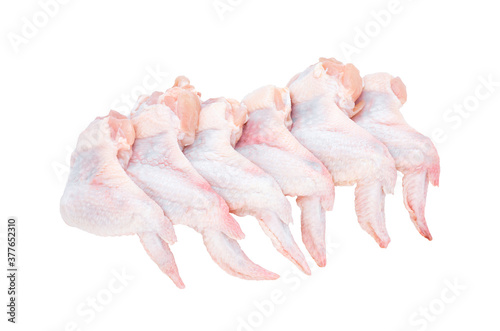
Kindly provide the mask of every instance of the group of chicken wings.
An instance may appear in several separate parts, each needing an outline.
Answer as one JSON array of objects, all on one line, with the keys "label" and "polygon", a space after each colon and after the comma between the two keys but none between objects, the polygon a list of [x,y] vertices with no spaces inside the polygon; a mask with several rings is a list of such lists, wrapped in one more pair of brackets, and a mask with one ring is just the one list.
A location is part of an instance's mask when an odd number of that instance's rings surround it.
[{"label": "group of chicken wings", "polygon": [[438,185],[440,168],[438,154],[432,142],[407,124],[400,111],[407,98],[406,87],[400,78],[384,73],[369,74],[362,78],[355,65],[342,63],[334,59],[322,59],[293,77],[285,88],[266,86],[253,91],[240,102],[233,99],[217,98],[201,101],[201,96],[186,77],[177,77],[173,88],[141,97],[128,117],[111,110],[108,116],[96,118],[80,135],[71,159],[71,170],[61,202],[61,214],[67,224],[98,235],[109,236],[137,234],[148,255],[180,289],[184,286],[169,245],[176,243],[174,225],[183,224],[200,233],[210,256],[227,273],[244,279],[265,280],[280,277],[250,261],[237,242],[245,237],[232,215],[254,217],[277,250],[306,274],[312,273],[304,256],[291,234],[292,208],[286,196],[295,197],[301,212],[302,241],[315,262],[321,267],[326,265],[325,213],[334,207],[334,186],[355,185],[355,210],[361,227],[374,238],[381,247],[387,247],[390,240],[385,224],[384,203],[386,194],[393,193],[398,171],[403,174],[404,203],[417,230],[427,239],[432,240],[424,215],[428,183]]}]

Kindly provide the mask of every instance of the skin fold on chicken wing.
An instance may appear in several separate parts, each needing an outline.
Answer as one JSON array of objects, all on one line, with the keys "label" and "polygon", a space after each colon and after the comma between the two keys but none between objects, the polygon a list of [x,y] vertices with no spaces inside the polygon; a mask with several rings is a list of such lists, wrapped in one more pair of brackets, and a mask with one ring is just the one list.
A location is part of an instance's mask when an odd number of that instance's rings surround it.
[{"label": "skin fold on chicken wing", "polygon": [[288,84],[292,101],[292,115],[293,125],[291,131],[300,143],[312,152],[327,168],[333,177],[335,185],[356,185],[355,194],[355,207],[358,220],[362,228],[374,238],[380,247],[387,247],[390,241],[385,224],[384,206],[386,194],[393,192],[397,176],[395,163],[386,146],[350,119],[364,105],[360,103],[355,106],[355,101],[362,92],[362,80],[358,70],[351,64],[344,64],[334,59],[321,58],[319,62],[293,77]]},{"label": "skin fold on chicken wing", "polygon": [[403,175],[403,199],[411,219],[420,234],[429,240],[433,240],[425,220],[425,208],[427,191],[429,182],[436,187],[439,183],[440,165],[437,151],[431,140],[414,129],[406,122],[401,113],[400,109],[406,101],[407,97],[406,87],[399,77],[394,77],[386,73],[377,73],[364,76],[364,88],[358,102],[364,104],[363,109],[352,118],[356,123],[365,129],[387,146],[396,163],[396,167]]},{"label": "skin fold on chicken wing", "polygon": [[265,233],[269,236],[273,244],[279,252],[296,264],[305,274],[310,274],[310,270],[301,251],[295,242],[287,224],[292,222],[291,207],[276,181],[261,169],[237,152],[234,148],[236,142],[241,135],[242,128],[248,117],[246,107],[235,100],[222,98],[208,100],[203,103],[199,121],[199,125],[194,143],[184,149],[184,153],[195,169],[209,182],[212,187],[227,203],[231,212],[239,216],[251,215],[256,217]]},{"label": "skin fold on chicken wing", "polygon": [[[169,273],[177,273],[175,263],[166,266],[160,262],[172,255],[167,244],[174,244],[176,238],[171,221],[166,217],[162,209],[142,190],[129,178],[124,169],[131,155],[131,147],[136,136],[130,119],[112,110],[108,116],[95,119],[79,137],[76,149],[72,154],[70,175],[60,205],[61,216],[67,224],[97,235],[106,236],[126,235],[137,234],[148,254],[154,255],[153,259],[162,269],[167,267],[173,270]],[[177,283],[182,286],[182,281]]]},{"label": "skin fold on chicken wing", "polygon": [[185,77],[179,77],[173,87],[164,93],[156,92],[149,97],[141,97],[131,115],[131,119],[136,132],[136,139],[127,172],[134,182],[149,196],[160,205],[165,213],[173,223],[186,225],[194,229],[203,236],[204,243],[213,260],[224,270],[230,274],[245,279],[276,279],[278,276],[253,263],[241,249],[236,240],[244,237],[239,225],[229,213],[229,209],[225,201],[212,189],[210,185],[194,168],[182,152],[183,147],[193,143],[198,123],[200,108],[199,96]]},{"label": "skin fold on chicken wing", "polygon": [[236,150],[273,177],[278,183],[285,195],[297,197],[297,202],[301,210],[301,219],[302,239],[306,247],[318,265],[322,267],[326,265],[325,225],[325,211],[333,209],[334,195],[334,189],[332,177],[324,165],[292,135],[289,130],[292,124],[290,95],[287,88],[278,88],[274,86],[265,86],[254,91],[245,97],[241,103],[248,107],[249,118],[243,129],[242,135],[236,146]]}]

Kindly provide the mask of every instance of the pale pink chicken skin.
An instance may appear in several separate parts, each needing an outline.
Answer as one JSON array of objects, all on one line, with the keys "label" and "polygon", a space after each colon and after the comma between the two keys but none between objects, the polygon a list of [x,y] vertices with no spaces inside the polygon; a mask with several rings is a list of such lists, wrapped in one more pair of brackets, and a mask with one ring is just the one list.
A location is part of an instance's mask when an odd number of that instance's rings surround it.
[{"label": "pale pink chicken skin", "polygon": [[[135,136],[133,126],[128,118],[112,110],[108,116],[95,119],[85,131],[80,134],[76,148],[71,157],[71,168],[69,178],[63,195],[61,199],[60,209],[63,220],[68,224],[97,235],[106,236],[126,235],[137,234],[148,254],[154,253],[156,258],[152,258],[161,268],[168,268],[162,264],[163,259],[172,255],[167,244],[173,244],[176,240],[172,223],[164,214],[163,210],[136,185],[127,175],[123,167],[127,164],[131,154],[131,147],[134,142]],[[175,262],[168,266],[172,273],[177,273]],[[184,285],[178,279],[179,287]]]},{"label": "pale pink chicken skin", "polygon": [[395,160],[397,170],[403,173],[403,190],[404,202],[412,221],[420,234],[429,240],[433,240],[425,220],[425,209],[427,190],[429,181],[436,187],[439,183],[440,165],[437,151],[431,140],[414,129],[405,121],[400,111],[407,98],[406,87],[399,77],[394,77],[386,73],[377,73],[364,76],[364,88],[358,102],[364,103],[364,108],[352,118],[356,123],[365,129],[387,146],[389,151]]},{"label": "pale pink chicken skin", "polygon": [[227,203],[231,212],[239,216],[253,215],[257,218],[261,226],[279,252],[296,264],[305,274],[310,274],[310,269],[302,253],[294,240],[287,224],[292,222],[291,207],[276,181],[261,169],[237,152],[234,148],[236,142],[241,136],[242,128],[248,117],[246,107],[235,100],[219,98],[209,100],[203,103],[199,121],[199,125],[194,143],[184,149],[184,153],[195,169],[209,182],[212,187]]},{"label": "pale pink chicken skin", "polygon": [[302,211],[301,216],[302,239],[306,247],[317,264],[322,267],[326,265],[325,224],[325,211],[333,209],[334,195],[334,189],[332,177],[324,165],[292,135],[289,130],[292,124],[291,115],[291,103],[288,89],[271,86],[266,86],[256,90],[249,94],[241,102],[248,107],[249,117],[248,121],[243,128],[243,133],[236,146],[236,150],[273,177],[278,183],[285,195],[297,197],[297,202]]},{"label": "pale pink chicken skin", "polygon": [[321,58],[319,62],[292,78],[288,85],[292,101],[292,134],[326,166],[333,177],[335,185],[356,185],[355,194],[355,207],[359,223],[363,229],[371,235],[381,247],[387,247],[390,241],[385,224],[384,206],[386,194],[392,193],[396,182],[397,174],[394,161],[386,147],[373,136],[350,119],[363,105],[354,105],[362,90],[362,80],[357,69],[351,64],[344,64],[334,59]]},{"label": "pale pink chicken skin", "polygon": [[193,167],[182,152],[182,148],[194,141],[200,108],[200,99],[186,78],[180,77],[172,88],[163,93],[155,92],[150,97],[141,98],[131,116],[136,133],[133,153],[127,171],[132,180],[160,205],[167,216],[176,224],[187,225],[202,234],[206,248],[213,259],[221,268],[230,274],[245,279],[277,279],[277,275],[266,270],[250,261],[241,249],[236,240],[244,237],[239,225],[229,213],[229,208],[223,199],[212,189],[210,185]]}]

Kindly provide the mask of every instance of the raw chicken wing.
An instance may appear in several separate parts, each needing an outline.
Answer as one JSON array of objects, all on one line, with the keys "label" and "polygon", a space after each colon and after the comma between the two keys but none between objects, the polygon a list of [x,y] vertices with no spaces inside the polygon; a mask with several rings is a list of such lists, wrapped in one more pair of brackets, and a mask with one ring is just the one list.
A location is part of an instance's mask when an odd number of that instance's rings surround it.
[{"label": "raw chicken wing", "polygon": [[405,205],[415,226],[422,236],[432,241],[432,237],[428,229],[424,215],[427,190],[429,181],[437,187],[439,180],[440,167],[438,154],[431,140],[413,129],[404,119],[400,111],[407,98],[406,87],[399,77],[394,77],[386,73],[376,73],[364,77],[364,88],[358,102],[364,103],[364,108],[352,119],[359,125],[365,129],[386,145],[389,151],[395,160],[397,169],[403,173],[403,193]]},{"label": "raw chicken wing", "polygon": [[196,170],[209,182],[212,187],[227,203],[231,212],[239,216],[251,215],[256,217],[264,231],[271,239],[278,251],[288,258],[306,273],[310,275],[310,270],[302,253],[294,241],[287,224],[292,222],[291,206],[274,179],[257,166],[237,152],[234,148],[235,143],[241,135],[242,128],[248,117],[246,107],[231,99],[218,98],[209,100],[204,103],[200,114],[199,126],[194,144],[185,148],[184,153]]},{"label": "raw chicken wing", "polygon": [[289,130],[292,124],[290,115],[291,111],[290,95],[287,88],[278,88],[274,86],[265,86],[251,93],[245,97],[242,103],[248,107],[249,119],[243,129],[243,134],[236,147],[237,151],[257,165],[273,177],[279,184],[285,195],[292,196],[297,196],[297,202],[301,210],[301,217],[302,239],[309,252],[319,266],[325,266],[326,262],[325,229],[325,211],[333,209],[334,195],[334,189],[332,177],[324,165],[291,134]]},{"label": "raw chicken wing", "polygon": [[326,166],[332,175],[335,185],[357,185],[355,191],[355,207],[359,222],[363,229],[371,235],[381,247],[387,247],[390,241],[386,228],[384,210],[385,195],[393,192],[397,175],[394,161],[386,147],[369,133],[349,119],[361,108],[362,104],[354,105],[362,90],[362,80],[357,69],[351,64],[345,65],[334,59],[321,58],[319,62],[292,78],[288,85],[292,100],[292,134]]},{"label": "raw chicken wing", "polygon": [[276,279],[276,275],[251,262],[241,249],[236,240],[244,237],[239,225],[230,214],[226,203],[197,172],[186,158],[182,152],[183,147],[193,142],[197,126],[200,109],[199,97],[185,77],[179,77],[174,87],[163,93],[155,92],[149,97],[141,98],[131,116],[136,133],[134,151],[127,172],[136,183],[155,201],[160,205],[174,224],[184,224],[201,233],[208,251],[216,263],[229,274],[246,279]]},{"label": "raw chicken wing", "polygon": [[[129,119],[115,111],[111,111],[108,116],[95,119],[80,136],[75,150],[72,155],[70,175],[61,202],[60,208],[62,217],[67,224],[98,235],[107,236],[138,234],[143,245],[147,252],[154,255],[153,260],[163,268],[161,261],[171,255],[168,245],[174,243],[176,239],[172,224],[164,214],[163,210],[136,185],[127,175],[123,167],[127,165],[135,137],[134,129]],[[178,273],[174,262],[167,267],[172,269],[172,273]],[[182,282],[177,283],[182,287]]]}]

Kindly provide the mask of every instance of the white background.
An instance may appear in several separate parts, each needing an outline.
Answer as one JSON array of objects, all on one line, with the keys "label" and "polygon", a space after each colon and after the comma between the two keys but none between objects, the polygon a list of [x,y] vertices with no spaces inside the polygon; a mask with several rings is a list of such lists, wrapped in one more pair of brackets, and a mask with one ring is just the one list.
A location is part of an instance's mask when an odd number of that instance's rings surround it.
[{"label": "white background", "polygon": [[[7,217],[14,214],[19,220],[19,268],[18,325],[6,323],[6,283],[3,275],[0,290],[1,330],[71,330],[74,322],[83,330],[499,330],[500,290],[498,260],[500,244],[498,155],[499,131],[500,79],[498,35],[500,20],[491,0],[475,0],[466,5],[459,1],[402,0],[382,27],[371,14],[392,8],[389,1],[306,1],[222,0],[234,5],[220,17],[210,1],[71,1],[60,5],[56,13],[45,22],[39,2],[29,1],[3,1],[0,8],[1,36],[0,86],[1,96],[1,216],[3,234]],[[170,88],[176,75],[186,75],[205,98],[223,96],[241,99],[246,93],[264,84],[284,85],[294,75],[323,56],[352,61],[365,74],[384,70],[401,77],[407,86],[409,98],[403,109],[406,120],[425,135],[439,130],[444,137],[433,138],[441,157],[441,187],[429,189],[426,215],[434,241],[428,242],[415,230],[402,203],[400,178],[395,195],[386,200],[387,225],[392,241],[387,249],[380,249],[356,222],[352,188],[337,188],[334,211],[327,214],[327,235],[330,245],[327,267],[320,269],[311,264],[313,276],[302,278],[294,266],[276,252],[253,218],[239,219],[247,238],[240,243],[252,260],[282,276],[279,280],[265,282],[245,281],[227,275],[212,262],[198,234],[183,226],[175,227],[179,241],[172,248],[187,289],[179,291],[146,255],[137,237],[101,238],[67,226],[59,215],[59,200],[65,185],[68,158],[79,133],[97,116],[106,115],[111,107],[126,113],[127,107],[120,97],[137,94],[147,79],[147,91]],[[109,298],[108,284],[114,284],[114,271],[134,277]],[[476,105],[476,88],[486,94],[481,78],[498,82]],[[98,295],[104,306],[90,316],[87,299]],[[33,15],[41,27],[23,36],[24,17],[33,23]],[[300,243],[299,209],[294,205],[294,235]],[[349,57],[341,48],[350,43],[358,52]],[[363,44],[358,31],[367,29],[371,35]],[[465,102],[469,110],[459,113],[452,108]],[[147,78],[151,71],[159,70],[158,81]],[[5,260],[5,237],[4,233],[0,257]],[[258,311],[255,303],[265,305],[266,315]],[[15,47],[11,38],[26,38]]]}]

